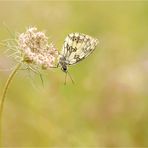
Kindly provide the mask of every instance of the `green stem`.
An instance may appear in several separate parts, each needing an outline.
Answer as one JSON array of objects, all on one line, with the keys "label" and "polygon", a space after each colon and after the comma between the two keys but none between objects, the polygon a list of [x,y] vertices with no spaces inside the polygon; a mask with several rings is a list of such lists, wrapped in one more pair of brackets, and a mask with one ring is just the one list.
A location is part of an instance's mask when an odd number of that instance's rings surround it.
[{"label": "green stem", "polygon": [[2,114],[4,106],[4,103],[7,91],[9,87],[11,82],[17,71],[20,67],[21,65],[21,63],[18,63],[14,69],[10,74],[5,84],[1,99],[0,106],[0,145],[2,141]]}]

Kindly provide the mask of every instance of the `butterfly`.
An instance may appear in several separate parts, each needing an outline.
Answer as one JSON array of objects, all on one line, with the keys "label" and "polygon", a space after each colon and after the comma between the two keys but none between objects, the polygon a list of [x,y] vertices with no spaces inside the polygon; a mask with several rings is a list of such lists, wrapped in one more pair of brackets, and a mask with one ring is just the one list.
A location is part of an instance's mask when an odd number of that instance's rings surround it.
[{"label": "butterfly", "polygon": [[72,33],[68,34],[66,38],[65,39],[61,52],[59,55],[58,64],[61,68],[61,70],[67,74],[68,71],[67,68],[70,64],[71,65],[75,64],[81,61],[90,55],[95,49],[98,43],[98,39],[92,37],[88,35],[81,33],[79,33],[75,32],[77,33]]}]

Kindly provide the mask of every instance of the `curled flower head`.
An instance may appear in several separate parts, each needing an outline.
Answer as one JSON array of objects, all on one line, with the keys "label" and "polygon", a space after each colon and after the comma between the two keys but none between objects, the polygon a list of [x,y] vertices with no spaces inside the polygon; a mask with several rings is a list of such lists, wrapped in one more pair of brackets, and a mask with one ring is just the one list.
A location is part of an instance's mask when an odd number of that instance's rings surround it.
[{"label": "curled flower head", "polygon": [[48,37],[42,32],[38,32],[36,27],[32,27],[32,28],[27,29],[25,33],[20,34],[18,38],[18,45],[20,49],[23,56],[23,60],[28,63],[32,63],[40,66],[46,69],[53,67],[55,61],[57,56],[58,56],[58,52],[52,43],[49,44],[48,41]]}]

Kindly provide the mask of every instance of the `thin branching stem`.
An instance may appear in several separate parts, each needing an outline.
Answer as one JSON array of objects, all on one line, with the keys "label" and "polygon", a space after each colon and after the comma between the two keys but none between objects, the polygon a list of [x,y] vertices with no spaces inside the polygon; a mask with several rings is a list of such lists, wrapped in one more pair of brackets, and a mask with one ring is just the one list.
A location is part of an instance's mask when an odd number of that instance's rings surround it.
[{"label": "thin branching stem", "polygon": [[7,92],[11,82],[16,73],[20,67],[22,63],[18,63],[14,69],[10,74],[5,84],[1,99],[0,102],[1,100],[0,105],[0,144],[2,141],[2,114],[4,106],[5,99],[6,95]]}]

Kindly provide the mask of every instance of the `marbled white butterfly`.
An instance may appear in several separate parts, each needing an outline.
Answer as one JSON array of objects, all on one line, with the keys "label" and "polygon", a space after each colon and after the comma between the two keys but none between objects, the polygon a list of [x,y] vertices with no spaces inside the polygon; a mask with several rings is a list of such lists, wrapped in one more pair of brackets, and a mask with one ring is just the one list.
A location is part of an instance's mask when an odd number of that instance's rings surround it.
[{"label": "marbled white butterfly", "polygon": [[75,64],[84,59],[92,53],[95,49],[98,43],[98,40],[88,35],[86,35],[82,33],[70,33],[65,39],[64,44],[62,48],[62,50],[59,56],[58,65],[59,66],[61,66],[62,71],[66,73],[67,73],[67,66]]}]

